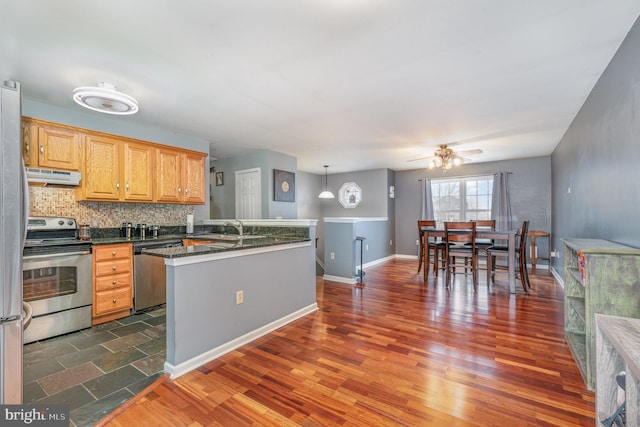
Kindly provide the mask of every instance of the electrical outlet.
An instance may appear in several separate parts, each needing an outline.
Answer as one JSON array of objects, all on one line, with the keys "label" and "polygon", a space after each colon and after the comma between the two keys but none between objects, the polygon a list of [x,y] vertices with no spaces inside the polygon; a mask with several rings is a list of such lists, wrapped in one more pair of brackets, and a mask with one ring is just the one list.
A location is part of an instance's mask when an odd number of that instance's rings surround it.
[{"label": "electrical outlet", "polygon": [[551,258],[555,258],[559,257],[559,253],[558,250],[554,250],[556,249],[552,250],[550,256],[551,254]]},{"label": "electrical outlet", "polygon": [[238,305],[243,303],[243,290],[240,290],[236,292],[236,304]]},{"label": "electrical outlet", "polygon": [[393,245],[393,241],[391,239],[389,242],[390,247],[391,246]]},{"label": "electrical outlet", "polygon": [[335,254],[336,253],[332,252],[330,254],[330,259],[333,260],[335,259]]},{"label": "electrical outlet", "polygon": [[365,250],[368,251],[369,250],[369,246],[367,245],[365,245]]},{"label": "electrical outlet", "polygon": [[419,240],[416,240],[415,244],[417,245],[415,246],[419,246]]},{"label": "electrical outlet", "polygon": [[91,228],[99,228],[100,224],[100,219],[98,218],[91,218]]}]

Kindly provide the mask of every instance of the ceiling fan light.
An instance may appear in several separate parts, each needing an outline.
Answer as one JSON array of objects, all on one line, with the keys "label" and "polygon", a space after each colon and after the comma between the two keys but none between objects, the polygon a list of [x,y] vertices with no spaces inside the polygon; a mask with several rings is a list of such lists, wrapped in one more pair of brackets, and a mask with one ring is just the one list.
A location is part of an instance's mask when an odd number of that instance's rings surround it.
[{"label": "ceiling fan light", "polygon": [[445,164],[444,169],[449,170],[453,167],[453,164],[449,162]]},{"label": "ceiling fan light", "polygon": [[431,169],[435,168],[436,164],[435,164],[434,160],[431,160],[428,165],[428,168]]},{"label": "ceiling fan light", "polygon": [[129,115],[137,113],[139,108],[138,103],[133,97],[117,91],[115,86],[109,83],[104,82],[100,82],[97,87],[79,87],[73,90],[73,98],[76,103],[91,110],[104,113],[118,115]]},{"label": "ceiling fan light", "polygon": [[458,166],[462,164],[462,159],[458,157],[455,157],[453,160],[453,164],[456,166]]},{"label": "ceiling fan light", "polygon": [[435,166],[438,167],[442,167],[443,163],[443,159],[441,157],[437,157],[435,160]]}]

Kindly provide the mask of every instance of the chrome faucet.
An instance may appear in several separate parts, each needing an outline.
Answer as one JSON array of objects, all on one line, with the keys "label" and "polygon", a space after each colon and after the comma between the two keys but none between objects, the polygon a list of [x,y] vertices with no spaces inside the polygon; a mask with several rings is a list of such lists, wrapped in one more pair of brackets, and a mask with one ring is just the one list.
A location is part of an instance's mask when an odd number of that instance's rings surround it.
[{"label": "chrome faucet", "polygon": [[222,225],[225,226],[231,226],[235,228],[238,232],[240,236],[243,236],[243,222],[237,219],[232,221],[227,221]]}]

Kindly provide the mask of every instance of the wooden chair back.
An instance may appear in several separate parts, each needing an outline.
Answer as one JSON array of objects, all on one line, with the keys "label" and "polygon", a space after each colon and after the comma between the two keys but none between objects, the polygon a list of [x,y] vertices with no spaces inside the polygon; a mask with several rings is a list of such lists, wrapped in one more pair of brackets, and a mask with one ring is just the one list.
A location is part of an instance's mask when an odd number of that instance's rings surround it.
[{"label": "wooden chair back", "polygon": [[497,221],[492,219],[490,220],[475,220],[476,226],[476,228],[484,228],[495,229],[496,222]]},{"label": "wooden chair back", "polygon": [[448,244],[463,244],[468,243],[473,245],[475,251],[476,227],[476,223],[473,221],[467,221],[463,222],[445,222],[445,239]]}]

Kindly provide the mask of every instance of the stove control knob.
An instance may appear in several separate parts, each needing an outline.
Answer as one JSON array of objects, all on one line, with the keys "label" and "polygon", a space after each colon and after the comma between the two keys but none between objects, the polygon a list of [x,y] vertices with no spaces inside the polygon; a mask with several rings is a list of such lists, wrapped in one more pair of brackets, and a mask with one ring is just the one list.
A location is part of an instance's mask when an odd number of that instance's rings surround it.
[{"label": "stove control knob", "polygon": [[66,223],[70,226],[74,225],[73,224],[73,220],[70,220]]},{"label": "stove control knob", "polygon": [[58,223],[58,225],[62,226],[63,224],[64,226],[64,221],[63,220],[59,220]]}]

